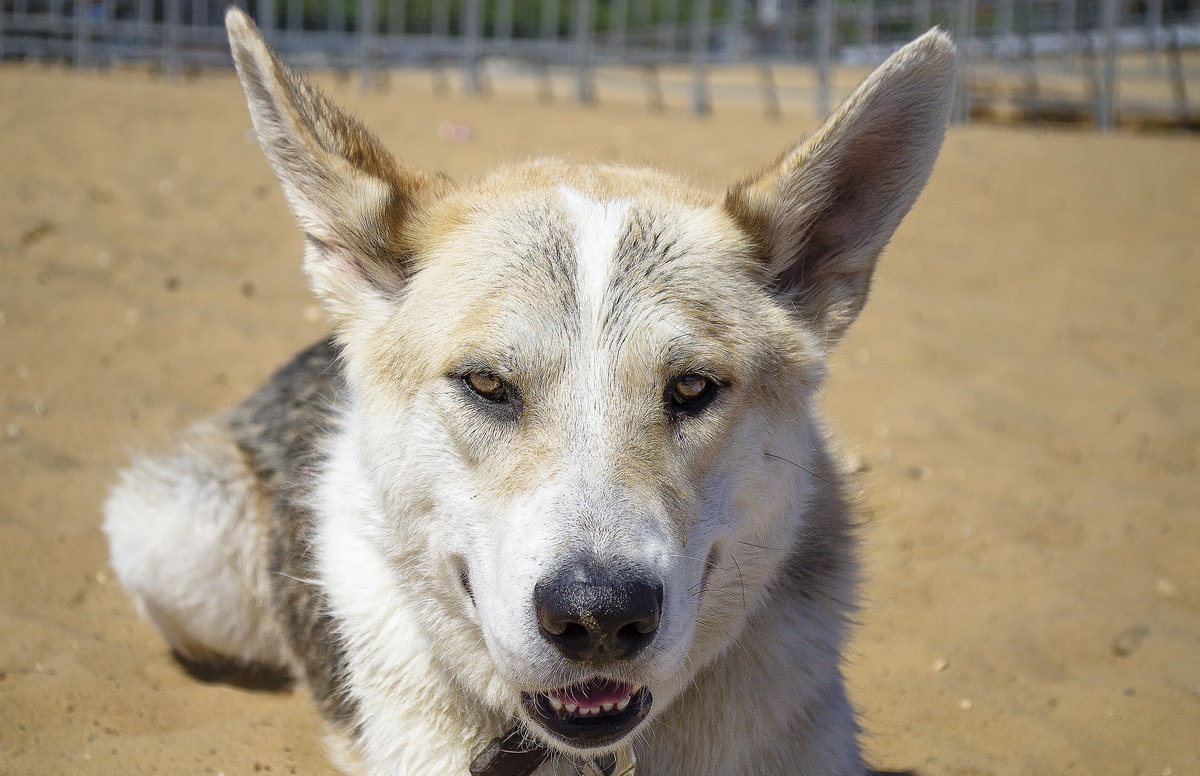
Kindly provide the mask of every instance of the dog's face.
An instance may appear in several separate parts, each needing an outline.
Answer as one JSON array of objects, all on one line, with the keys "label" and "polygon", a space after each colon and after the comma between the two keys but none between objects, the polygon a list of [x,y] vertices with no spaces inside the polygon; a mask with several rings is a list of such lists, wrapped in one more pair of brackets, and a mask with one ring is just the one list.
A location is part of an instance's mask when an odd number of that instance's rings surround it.
[{"label": "dog's face", "polygon": [[764,569],[737,542],[778,547],[798,510],[804,483],[788,460],[804,466],[805,392],[819,379],[820,346],[771,291],[754,245],[721,203],[680,196],[680,181],[620,169],[583,171],[547,163],[503,171],[440,198],[415,230],[413,268],[402,303],[388,309],[352,359],[362,398],[364,460],[381,462],[371,476],[389,515],[397,516],[396,546],[406,558],[432,563],[429,596],[440,590],[452,617],[438,616],[441,626],[487,642],[486,659],[506,681],[528,721],[574,746],[616,743],[657,706],[664,706],[716,644],[736,633],[764,587]]},{"label": "dog's face", "polygon": [[230,18],[231,37],[257,130],[309,241],[305,267],[335,320],[356,408],[347,420],[377,510],[367,531],[424,603],[420,616],[448,671],[483,702],[524,719],[529,729],[560,749],[575,752],[616,746],[674,698],[712,657],[731,643],[768,595],[770,581],[797,542],[821,527],[805,506],[814,475],[817,434],[809,406],[827,352],[862,306],[876,256],[924,183],[946,124],[952,66],[948,41],[931,34],[896,56],[813,137],[762,174],[717,197],[692,190],[680,180],[642,170],[543,163],[501,169],[478,181],[459,186],[400,167],[376,142],[275,61],[247,21]]}]

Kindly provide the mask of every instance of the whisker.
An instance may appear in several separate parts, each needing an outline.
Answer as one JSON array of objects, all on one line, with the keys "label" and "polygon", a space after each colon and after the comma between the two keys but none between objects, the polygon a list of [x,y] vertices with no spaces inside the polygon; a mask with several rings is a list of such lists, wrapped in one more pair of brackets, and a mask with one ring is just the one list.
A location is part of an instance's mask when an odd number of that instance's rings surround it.
[{"label": "whisker", "polygon": [[781,548],[758,544],[742,540],[738,540],[738,543],[743,545],[760,549],[781,552],[790,552],[792,548]]},{"label": "whisker", "polygon": [[748,604],[745,600],[740,598],[736,593],[722,590],[715,590],[710,592],[719,594],[737,600],[741,600],[746,609],[760,615],[766,615],[767,610],[761,606]]},{"label": "whisker", "polygon": [[729,556],[732,561],[733,561],[738,573],[742,600],[744,606],[748,606],[745,596],[745,583],[744,576],[740,567],[740,564],[731,552]]},{"label": "whisker", "polygon": [[307,579],[293,576],[282,571],[275,571],[274,573],[279,576],[286,578],[301,584],[314,585],[314,586],[319,585],[319,579]]},{"label": "whisker", "polygon": [[718,632],[728,637],[730,645],[737,647],[744,654],[747,659],[751,659],[751,655],[746,649],[744,645],[727,630],[707,621],[698,619],[697,622],[697,628],[707,628]]},{"label": "whisker", "polygon": [[820,480],[830,485],[836,485],[838,484],[818,474],[814,471],[785,457],[770,453],[764,453],[765,457],[774,458],[786,462]]}]

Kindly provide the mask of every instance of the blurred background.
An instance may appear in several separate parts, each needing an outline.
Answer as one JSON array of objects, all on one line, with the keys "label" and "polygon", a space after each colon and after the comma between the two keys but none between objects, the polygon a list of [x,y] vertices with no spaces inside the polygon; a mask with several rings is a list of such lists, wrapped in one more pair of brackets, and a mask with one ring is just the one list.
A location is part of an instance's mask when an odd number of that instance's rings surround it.
[{"label": "blurred background", "polygon": [[[263,0],[250,7],[271,41],[337,103],[356,115],[407,163],[462,180],[502,161],[543,156],[664,167],[714,192],[762,167],[810,130],[891,50],[936,23],[959,39],[964,73],[955,120],[930,184],[882,257],[869,304],[836,351],[822,402],[860,506],[864,598],[845,667],[872,765],[929,776],[1200,775],[1200,137],[1197,128],[1199,3],[1176,0],[823,0],[819,2],[423,0]],[[114,581],[99,523],[104,495],[132,451],[169,445],[173,432],[241,400],[292,354],[328,330],[298,268],[302,241],[255,139],[223,39],[220,3],[195,0],[0,0],[0,774],[328,774],[318,721],[303,692],[252,692],[187,677]]]},{"label": "blurred background", "polygon": [[[639,93],[655,109],[676,98],[701,115],[711,110],[713,100],[757,101],[769,115],[778,115],[785,104],[806,103],[823,116],[846,86],[835,82],[838,65],[875,65],[899,45],[937,24],[961,41],[963,78],[956,118],[962,122],[974,115],[1081,121],[1109,130],[1119,121],[1194,127],[1200,60],[1200,4],[1190,0],[520,0],[254,0],[247,6],[270,41],[297,65],[355,71],[364,88],[379,84],[382,74],[397,67],[431,69],[440,90],[456,75],[467,93],[487,92],[495,75],[524,77],[546,98],[562,91],[585,103],[608,91]],[[217,0],[3,0],[0,58],[30,61],[64,61],[84,69],[150,61],[173,77],[191,68],[230,64],[221,24],[224,3]]]}]

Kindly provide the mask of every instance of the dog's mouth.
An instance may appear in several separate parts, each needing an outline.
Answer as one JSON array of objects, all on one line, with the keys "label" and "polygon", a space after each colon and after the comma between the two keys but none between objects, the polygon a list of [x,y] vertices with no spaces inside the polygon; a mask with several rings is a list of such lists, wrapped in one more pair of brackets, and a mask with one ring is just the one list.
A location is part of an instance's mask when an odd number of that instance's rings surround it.
[{"label": "dog's mouth", "polygon": [[523,706],[534,722],[563,742],[577,748],[595,748],[607,746],[617,742],[635,728],[649,712],[653,700],[647,687],[636,688],[631,684],[598,677],[585,682],[544,692],[521,694]]}]

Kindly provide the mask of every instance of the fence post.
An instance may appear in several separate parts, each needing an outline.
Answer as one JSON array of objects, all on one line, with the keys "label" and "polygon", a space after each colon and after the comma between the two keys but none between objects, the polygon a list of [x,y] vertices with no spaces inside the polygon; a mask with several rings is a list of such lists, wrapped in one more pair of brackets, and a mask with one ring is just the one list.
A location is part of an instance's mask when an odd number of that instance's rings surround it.
[{"label": "fence post", "polygon": [[932,26],[932,4],[931,0],[917,0],[915,10],[915,15],[917,23],[917,28],[914,32],[918,34],[922,34]]},{"label": "fence post", "polygon": [[694,0],[692,7],[691,49],[693,72],[693,113],[697,115],[707,115],[711,110],[711,102],[707,80],[708,76],[707,67],[709,38],[711,30],[711,0]]},{"label": "fence post", "polygon": [[823,119],[831,113],[831,73],[833,42],[835,27],[835,9],[834,0],[819,0],[817,8],[816,43],[816,110],[819,118]]},{"label": "fence post", "polygon": [[[29,4],[28,0],[15,0],[12,4],[12,20],[17,31],[23,30],[28,23],[28,9]],[[42,55],[35,49],[31,50],[26,47],[25,41],[18,38],[16,52],[24,52],[30,61],[39,61]],[[65,23],[65,16],[60,12],[54,26],[60,26]],[[0,7],[7,7],[6,3],[0,2]]]},{"label": "fence post", "polygon": [[433,0],[431,12],[431,31],[434,36],[442,39],[443,44],[447,42],[446,40],[449,36],[450,16],[449,0]]},{"label": "fence post", "polygon": [[589,103],[594,100],[594,86],[591,75],[591,42],[593,18],[593,0],[574,0],[574,55],[576,67],[576,99],[581,102]]},{"label": "fence post", "polygon": [[1160,55],[1162,45],[1163,0],[1147,0],[1147,31],[1149,39],[1149,53],[1151,67],[1157,70],[1160,65]]},{"label": "fence post", "polygon": [[389,14],[388,31],[391,36],[396,36],[403,38],[407,35],[408,15],[408,4],[407,0],[391,0],[391,4],[389,8]]},{"label": "fence post", "polygon": [[302,0],[287,0],[285,23],[286,31],[290,36],[303,30],[303,15]]},{"label": "fence post", "polygon": [[559,5],[558,0],[542,0],[540,10],[541,14],[540,21],[540,37],[547,41],[557,41],[559,30]]},{"label": "fence post", "polygon": [[1000,57],[1007,58],[1013,55],[1014,19],[1014,0],[1001,0],[996,10],[996,28],[992,31],[996,35]]},{"label": "fence post", "polygon": [[[1035,105],[1040,101],[1040,89],[1037,68],[1038,62],[1033,43],[1033,18],[1032,8],[1026,8],[1020,19],[1018,34],[1019,51],[1014,54],[1021,57],[1024,75],[1024,89]],[[1040,114],[1035,112],[1035,120],[1040,120]]]},{"label": "fence post", "polygon": [[652,12],[653,8],[650,2],[636,2],[633,7],[634,11],[634,26],[638,27],[642,62],[643,79],[646,90],[648,107],[652,110],[662,110],[665,106],[665,100],[660,80],[658,60],[659,54],[657,50],[661,37],[656,27]]},{"label": "fence post", "polygon": [[1106,132],[1110,131],[1115,127],[1116,109],[1116,91],[1117,47],[1116,33],[1119,9],[1118,0],[1102,0],[1101,12],[1104,41],[1104,48],[1102,56],[1102,70],[1101,87],[1098,91],[1099,100],[1096,109],[1096,122],[1099,129]]},{"label": "fence post", "polygon": [[[78,61],[78,52],[73,49],[79,39],[73,26],[81,20],[67,14],[67,0],[49,0],[47,4],[51,18],[48,25],[51,39],[55,45],[49,45],[42,51],[34,50],[34,56],[37,60],[44,56],[52,58],[59,57]],[[29,1],[21,0],[14,4],[14,12],[26,26],[30,23]],[[26,29],[19,25],[17,29]]]},{"label": "fence post", "polygon": [[74,54],[75,66],[80,69],[89,66],[90,54],[90,10],[91,0],[75,0],[74,39],[75,49]]},{"label": "fence post", "polygon": [[777,119],[781,117],[782,113],[778,91],[771,62],[764,57],[759,60],[758,70],[765,114],[770,118]]},{"label": "fence post", "polygon": [[169,78],[176,78],[181,74],[182,68],[182,0],[166,0],[165,17],[166,26],[165,49],[165,55],[166,73]]},{"label": "fence post", "polygon": [[342,39],[346,32],[346,4],[351,0],[328,0],[328,25],[331,32],[336,33],[336,39],[340,45]]},{"label": "fence post", "polygon": [[801,12],[799,6],[799,0],[780,0],[778,32],[781,37],[780,44],[781,50],[788,60],[795,61],[799,55],[799,38],[798,34]]},{"label": "fence post", "polygon": [[1192,125],[1186,85],[1186,79],[1181,49],[1179,26],[1173,26],[1171,32],[1167,47],[1168,62],[1170,69],[1170,79],[1172,86],[1172,92],[1179,121],[1181,128],[1190,128]]},{"label": "fence post", "polygon": [[[495,29],[494,38],[504,43],[510,42],[513,36],[514,22],[514,0],[499,0],[496,4]],[[510,47],[504,46],[505,51],[511,51]]]},{"label": "fence post", "polygon": [[876,40],[876,9],[874,0],[859,0],[859,27],[860,43],[868,59],[873,59]]},{"label": "fence post", "polygon": [[[117,10],[117,0],[102,0],[98,39],[99,48],[98,63],[101,67],[111,68],[115,59],[114,53],[117,48],[116,22]],[[96,61],[97,54],[93,53],[93,60]]]},{"label": "fence post", "polygon": [[1059,25],[1061,29],[1066,35],[1067,44],[1064,50],[1064,59],[1066,64],[1073,67],[1077,65],[1075,61],[1075,56],[1080,46],[1078,30],[1077,4],[1076,0],[1063,0]]},{"label": "fence post", "polygon": [[359,64],[360,88],[364,90],[372,88],[376,83],[374,47],[375,43],[376,5],[375,0],[358,0],[357,7],[359,42]]},{"label": "fence post", "polygon": [[673,56],[679,45],[678,27],[679,23],[679,0],[662,0],[661,7],[663,17],[660,23],[665,40],[665,47]]},{"label": "fence post", "polygon": [[627,39],[627,29],[629,21],[629,0],[613,0],[610,6],[610,24],[608,35],[610,47],[618,61],[625,62],[625,58]]},{"label": "fence post", "polygon": [[974,0],[956,0],[954,27],[959,60],[958,75],[954,113],[954,121],[966,124],[970,119],[970,93],[971,39],[974,21]]},{"label": "fence post", "polygon": [[137,0],[135,12],[136,26],[135,36],[139,45],[135,55],[138,59],[151,57],[150,45],[152,40],[153,20],[153,5],[151,0]]},{"label": "fence post", "polygon": [[[275,0],[259,0],[259,13],[258,24],[266,41],[270,43],[274,43],[275,23]],[[330,1],[330,8],[337,4],[336,0]]]},{"label": "fence post", "polygon": [[556,53],[558,42],[559,21],[558,14],[559,9],[558,0],[541,0],[540,9],[540,24],[539,37],[541,42],[542,52],[541,85],[539,91],[539,98],[545,101],[553,100],[553,77],[551,67],[552,58]]},{"label": "fence post", "polygon": [[482,17],[480,5],[480,0],[464,0],[462,31],[463,43],[464,91],[469,94],[479,94],[481,90],[481,51]]},{"label": "fence post", "polygon": [[[188,25],[191,32],[198,33],[208,22],[206,17],[207,3],[203,0],[194,0],[191,4],[191,19]],[[111,4],[115,5],[119,0],[102,0],[106,4]],[[106,13],[106,20],[111,17]]]}]

